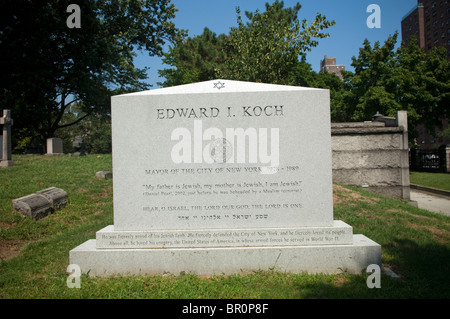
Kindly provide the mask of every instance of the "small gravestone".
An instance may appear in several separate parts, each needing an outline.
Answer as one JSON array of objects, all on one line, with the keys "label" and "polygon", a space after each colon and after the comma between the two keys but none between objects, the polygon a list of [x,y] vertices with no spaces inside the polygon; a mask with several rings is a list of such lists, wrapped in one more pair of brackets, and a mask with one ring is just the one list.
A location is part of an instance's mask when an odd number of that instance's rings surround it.
[{"label": "small gravestone", "polygon": [[51,204],[45,196],[38,194],[31,194],[26,196],[12,200],[13,206],[14,209],[19,212],[25,217],[29,217],[33,219],[38,219],[46,216],[51,213],[52,213],[52,209]]},{"label": "small gravestone", "polygon": [[47,151],[46,155],[62,155],[64,154],[63,149],[63,140],[60,138],[48,138],[47,141]]},{"label": "small gravestone", "polygon": [[53,212],[62,208],[67,205],[68,199],[68,194],[64,190],[55,187],[51,187],[46,189],[39,191],[34,194],[27,195],[16,199],[12,200],[13,208],[14,209],[19,212],[25,217],[30,217],[33,219],[39,219],[44,217]]},{"label": "small gravestone", "polygon": [[75,149],[74,155],[77,156],[82,156],[86,155],[85,150],[85,142],[83,137],[81,136],[76,136],[73,143],[74,151]]},{"label": "small gravestone", "polygon": [[2,144],[2,156],[0,162],[0,167],[4,167],[13,166],[12,154],[11,137],[11,127],[13,124],[13,120],[11,117],[11,110],[3,110],[3,117],[0,118],[0,123],[3,127]]},{"label": "small gravestone", "polygon": [[339,272],[360,273],[370,264],[381,264],[381,246],[363,235],[354,234],[351,226],[333,218],[333,204],[331,148],[330,101],[329,90],[224,80],[215,80],[198,83],[116,96],[112,97],[113,190],[114,223],[98,231],[95,240],[90,240],[70,251],[70,263],[79,265],[82,272],[93,275],[187,273],[206,275],[244,273],[271,269],[283,272],[335,273]]},{"label": "small gravestone", "polygon": [[99,179],[112,179],[112,176],[113,178],[112,172],[108,171],[99,171],[97,172],[96,173],[96,177]]},{"label": "small gravestone", "polygon": [[68,201],[68,193],[63,190],[59,188],[53,187],[51,187],[37,192],[37,194],[41,195],[47,198],[47,199],[50,203],[52,208],[55,210],[61,209],[61,208],[65,207]]}]

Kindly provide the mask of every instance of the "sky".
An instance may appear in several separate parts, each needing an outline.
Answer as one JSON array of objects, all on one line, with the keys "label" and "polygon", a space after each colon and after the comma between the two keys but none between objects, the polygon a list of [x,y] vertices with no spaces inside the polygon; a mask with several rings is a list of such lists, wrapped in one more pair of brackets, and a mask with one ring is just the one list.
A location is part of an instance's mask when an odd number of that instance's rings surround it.
[{"label": "sky", "polygon": [[[357,57],[365,39],[369,40],[372,45],[378,40],[381,44],[398,30],[400,43],[401,39],[401,19],[417,4],[417,0],[284,0],[284,8],[293,7],[298,1],[302,6],[299,12],[300,21],[305,18],[311,23],[318,12],[326,16],[329,21],[333,20],[337,23],[325,31],[331,35],[327,39],[318,39],[319,45],[307,53],[306,60],[311,64],[314,71],[318,72],[320,63],[325,55],[336,58],[336,64],[345,65],[346,70],[353,71],[351,65],[353,56]],[[171,0],[178,10],[176,17],[173,21],[177,28],[188,30],[189,37],[202,34],[205,26],[218,35],[223,33],[228,34],[231,27],[237,26],[236,7],[240,7],[243,17],[245,11],[255,12],[257,10],[264,12],[266,3],[272,4],[276,0]],[[163,82],[164,78],[159,78],[157,71],[169,67],[162,63],[162,58],[156,57],[150,57],[139,52],[134,64],[140,68],[149,67],[147,83],[152,84],[152,89],[159,88],[156,82]],[[367,21],[374,11],[367,12],[368,6],[375,3],[380,9],[380,28],[368,28]]]}]

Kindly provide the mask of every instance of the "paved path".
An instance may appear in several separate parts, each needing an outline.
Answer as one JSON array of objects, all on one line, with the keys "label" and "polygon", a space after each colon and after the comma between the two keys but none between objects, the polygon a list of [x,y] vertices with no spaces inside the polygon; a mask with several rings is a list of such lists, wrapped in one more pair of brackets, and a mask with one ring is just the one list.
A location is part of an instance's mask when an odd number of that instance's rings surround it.
[{"label": "paved path", "polygon": [[450,217],[450,198],[432,195],[427,193],[421,192],[415,190],[411,190],[410,195],[411,201],[418,201],[418,208],[425,209],[429,211],[439,213]]}]

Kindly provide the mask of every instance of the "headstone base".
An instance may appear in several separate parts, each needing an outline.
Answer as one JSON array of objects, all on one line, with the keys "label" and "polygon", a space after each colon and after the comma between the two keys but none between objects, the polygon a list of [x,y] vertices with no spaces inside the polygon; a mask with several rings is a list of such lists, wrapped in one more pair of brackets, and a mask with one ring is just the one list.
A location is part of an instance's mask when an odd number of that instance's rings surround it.
[{"label": "headstone base", "polygon": [[0,167],[9,167],[14,165],[14,161],[12,160],[0,160]]},{"label": "headstone base", "polygon": [[169,230],[127,231],[115,230],[114,225],[110,225],[102,229],[96,233],[96,247],[100,249],[134,248],[205,248],[232,247],[291,246],[332,245],[353,244],[353,230],[351,226],[339,220],[334,220],[332,226],[328,227],[303,227],[281,228],[252,228],[230,229],[207,229],[185,230]]},{"label": "headstone base", "polygon": [[340,245],[289,246],[267,247],[239,247],[217,248],[180,248],[158,249],[98,249],[95,239],[89,240],[70,251],[70,264],[76,264],[81,268],[81,272],[94,276],[127,275],[155,275],[170,274],[177,275],[181,273],[201,275],[224,275],[252,273],[256,271],[272,270],[290,273],[348,273],[359,274],[371,264],[377,264],[381,267],[381,246],[363,235],[353,235],[353,244]]}]

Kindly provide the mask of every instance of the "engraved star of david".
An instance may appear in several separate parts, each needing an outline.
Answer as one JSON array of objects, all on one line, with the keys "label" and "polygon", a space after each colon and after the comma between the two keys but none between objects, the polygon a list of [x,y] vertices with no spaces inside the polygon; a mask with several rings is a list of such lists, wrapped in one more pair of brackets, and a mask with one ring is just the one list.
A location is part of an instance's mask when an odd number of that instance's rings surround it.
[{"label": "engraved star of david", "polygon": [[219,91],[221,88],[225,88],[225,83],[223,83],[219,81],[220,82],[214,83],[214,88],[217,88]]}]

